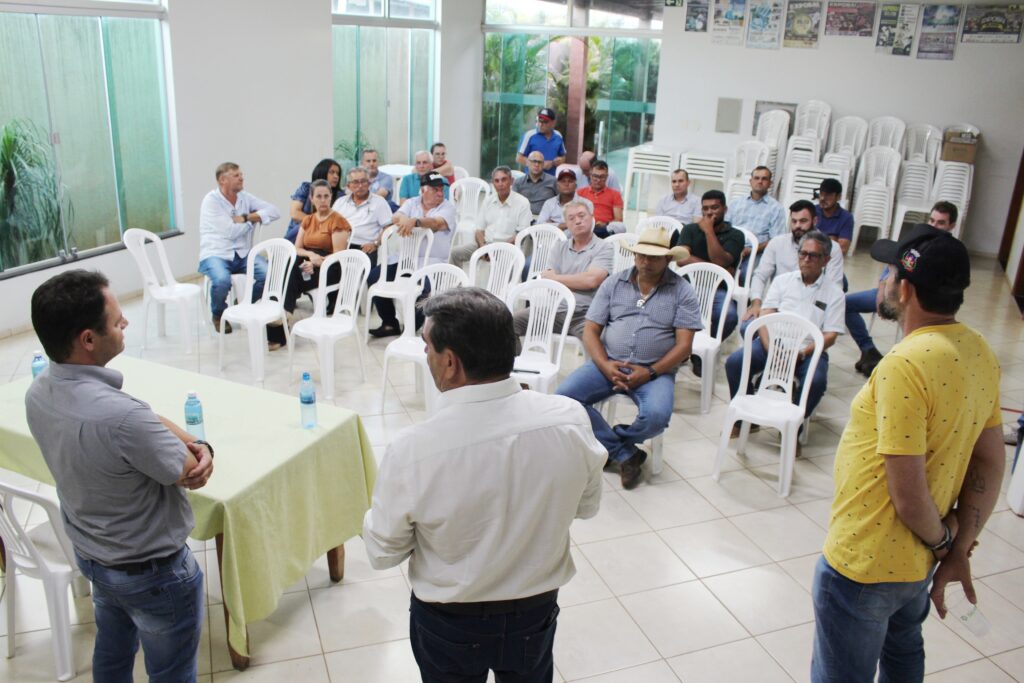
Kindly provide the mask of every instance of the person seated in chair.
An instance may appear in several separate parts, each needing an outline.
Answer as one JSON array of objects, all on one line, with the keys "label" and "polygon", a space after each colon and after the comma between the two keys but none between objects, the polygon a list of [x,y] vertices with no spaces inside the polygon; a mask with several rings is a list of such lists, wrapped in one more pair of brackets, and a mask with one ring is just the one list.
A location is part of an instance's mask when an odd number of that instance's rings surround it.
[{"label": "person seated in chair", "polygon": [[[751,190],[749,195],[734,200],[725,218],[730,224],[742,227],[753,233],[758,243],[757,252],[762,253],[771,238],[785,233],[786,227],[785,213],[779,201],[769,194],[773,180],[771,170],[765,166],[758,166],[752,170],[749,183]],[[746,273],[750,260],[750,248],[745,246],[742,255],[742,260],[737,272],[737,282],[745,282]]]},{"label": "person seated in chair", "polygon": [[526,198],[530,203],[532,215],[539,215],[546,201],[557,196],[558,192],[556,185],[556,180],[553,175],[545,173],[543,166],[545,160],[542,153],[534,149],[527,158],[528,172],[513,181],[512,190]]},{"label": "person seated in chair", "polygon": [[684,225],[700,220],[701,215],[701,202],[695,195],[689,193],[690,182],[688,172],[680,167],[671,173],[671,192],[660,199],[655,208],[653,215],[673,217]]},{"label": "person seated in chair", "polygon": [[318,180],[327,180],[332,193],[332,203],[344,195],[344,188],[340,186],[341,172],[341,165],[333,159],[326,158],[320,161],[314,168],[311,175],[311,180],[303,182],[291,196],[290,221],[284,237],[294,243],[302,222],[315,211],[312,202],[311,185]]},{"label": "person seated in chair", "polygon": [[623,213],[624,203],[620,192],[607,185],[610,172],[607,162],[596,160],[591,164],[590,181],[588,186],[579,190],[580,196],[592,202],[594,206],[595,228],[594,232],[598,237],[605,238],[611,234],[625,232],[625,226],[623,222]]},{"label": "person seated in chair", "polygon": [[[642,476],[641,466],[648,455],[636,445],[663,433],[668,425],[674,406],[675,372],[690,354],[695,332],[702,329],[699,300],[691,284],[668,268],[671,260],[688,258],[688,249],[679,247],[670,248],[670,234],[663,228],[649,228],[640,234],[637,244],[629,248],[635,255],[635,266],[610,276],[600,285],[588,310],[582,341],[591,358],[566,378],[555,392],[579,400],[587,410],[595,436],[608,451],[609,465],[619,467],[624,489],[636,488]],[[609,425],[595,405],[617,393],[624,393],[638,405],[639,413],[632,424]]]},{"label": "person seated in chair", "polygon": [[450,252],[449,262],[461,268],[465,267],[477,249],[491,243],[500,242],[514,244],[518,232],[530,226],[532,219],[530,203],[527,198],[512,190],[512,182],[511,169],[505,165],[494,168],[491,175],[493,191],[481,204],[478,225],[472,243],[454,247]]},{"label": "person seated in chair", "polygon": [[570,169],[563,169],[558,173],[556,183],[557,195],[544,202],[536,222],[538,224],[551,224],[556,225],[563,230],[568,228],[563,214],[564,208],[569,202],[582,202],[587,206],[589,212],[593,214],[593,203],[577,194],[577,183],[576,174]]},{"label": "person seated in chair", "polygon": [[[810,321],[823,332],[823,349],[811,381],[805,415],[810,416],[824,395],[827,385],[828,359],[826,351],[845,330],[844,319],[845,304],[842,289],[825,271],[830,260],[831,240],[820,231],[812,230],[801,238],[798,252],[799,270],[781,274],[773,280],[760,310],[760,317],[779,312],[796,314]],[[750,375],[752,384],[753,377],[763,371],[767,360],[769,341],[768,327],[762,327],[752,341]],[[735,397],[740,390],[744,348],[739,348],[726,359],[726,371],[731,397]],[[800,351],[794,377],[802,384],[807,380],[807,374],[815,343],[809,342]],[[799,390],[793,389],[793,402],[798,404],[800,397]],[[733,426],[732,437],[738,436],[740,423]]]},{"label": "person seated in chair", "polygon": [[817,228],[840,245],[843,255],[847,253],[853,237],[854,221],[852,213],[843,208],[839,203],[842,197],[843,189],[842,183],[834,178],[825,178],[821,183],[817,192],[819,203],[817,209]]}]

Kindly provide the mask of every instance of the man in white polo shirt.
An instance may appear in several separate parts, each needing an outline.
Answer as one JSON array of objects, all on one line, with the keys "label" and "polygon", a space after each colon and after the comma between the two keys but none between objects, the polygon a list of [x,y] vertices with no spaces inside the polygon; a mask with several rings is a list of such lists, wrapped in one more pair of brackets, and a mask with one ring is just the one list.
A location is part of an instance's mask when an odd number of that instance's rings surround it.
[{"label": "man in white polo shirt", "polygon": [[450,263],[463,268],[477,249],[491,243],[498,242],[514,243],[516,235],[520,230],[530,226],[533,217],[529,200],[512,190],[511,168],[499,165],[492,173],[492,183],[494,191],[483,203],[480,210],[480,227],[476,230],[473,243],[455,247],[451,250]]},{"label": "man in white polo shirt", "polygon": [[347,184],[348,194],[340,197],[331,208],[347,220],[352,229],[347,248],[361,250],[371,259],[371,276],[374,282],[380,277],[377,268],[377,252],[383,230],[392,224],[392,212],[388,203],[382,196],[370,191],[371,183],[368,169],[358,166],[351,169],[347,175]]}]

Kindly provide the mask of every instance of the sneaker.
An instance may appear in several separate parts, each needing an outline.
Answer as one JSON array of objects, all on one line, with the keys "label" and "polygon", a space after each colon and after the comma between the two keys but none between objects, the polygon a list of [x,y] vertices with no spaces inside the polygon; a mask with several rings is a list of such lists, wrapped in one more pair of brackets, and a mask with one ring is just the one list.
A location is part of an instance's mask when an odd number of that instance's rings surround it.
[{"label": "sneaker", "polygon": [[692,356],[691,359],[692,370],[694,375],[699,378],[702,377],[702,359],[696,356]]},{"label": "sneaker", "polygon": [[866,351],[862,352],[860,359],[855,365],[857,372],[869,377],[874,369],[882,358],[882,354],[875,348],[873,347]]},{"label": "sneaker", "polygon": [[223,324],[223,330],[224,334],[229,334],[232,332],[232,328],[229,322],[225,321],[222,323],[221,318],[215,317],[212,320],[215,330],[219,333]]},{"label": "sneaker", "polygon": [[[738,422],[733,425],[730,435],[730,439],[734,439],[739,437],[742,427],[742,423]],[[750,425],[749,433],[754,433],[759,431],[761,425],[754,424]]]},{"label": "sneaker", "polygon": [[642,478],[642,465],[645,461],[647,456],[646,452],[638,448],[634,447],[634,454],[628,459],[621,463],[620,477],[623,488],[627,490],[632,490],[639,484]]},{"label": "sneaker", "polygon": [[381,338],[400,335],[401,331],[399,327],[395,325],[383,324],[377,328],[369,330],[370,335],[376,338]]}]

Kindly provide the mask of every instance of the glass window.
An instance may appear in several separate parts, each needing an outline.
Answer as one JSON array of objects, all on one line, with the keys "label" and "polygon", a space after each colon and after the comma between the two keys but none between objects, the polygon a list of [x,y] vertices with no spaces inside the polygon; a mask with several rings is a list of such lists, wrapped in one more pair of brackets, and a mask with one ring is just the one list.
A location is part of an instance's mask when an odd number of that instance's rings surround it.
[{"label": "glass window", "polygon": [[604,0],[575,0],[573,15],[574,26],[600,28],[641,29],[661,30],[662,26],[662,11],[665,3],[660,0],[656,2],[649,0],[617,0],[611,3]]},{"label": "glass window", "polygon": [[363,16],[383,16],[383,0],[335,0],[335,7],[334,12],[338,14],[343,14]]},{"label": "glass window", "polygon": [[568,0],[487,0],[486,4],[485,23],[496,25],[560,26],[568,26]]},{"label": "glass window", "polygon": [[334,0],[334,13],[347,15],[398,18],[406,19],[433,20],[435,15],[435,0]]}]

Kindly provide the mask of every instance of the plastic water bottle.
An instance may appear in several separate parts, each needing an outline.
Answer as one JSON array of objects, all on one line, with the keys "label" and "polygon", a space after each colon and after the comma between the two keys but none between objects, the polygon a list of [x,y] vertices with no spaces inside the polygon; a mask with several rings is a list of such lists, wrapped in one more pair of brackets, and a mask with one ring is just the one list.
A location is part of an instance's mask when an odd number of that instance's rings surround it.
[{"label": "plastic water bottle", "polygon": [[308,372],[303,372],[299,393],[301,413],[301,423],[303,428],[308,429],[312,429],[316,427],[317,423],[316,400],[315,387]]},{"label": "plastic water bottle", "polygon": [[188,391],[187,398],[184,408],[185,415],[186,429],[194,438],[201,440],[205,440],[205,432],[202,405],[195,391]]},{"label": "plastic water bottle", "polygon": [[35,350],[31,365],[32,377],[34,378],[38,376],[42,371],[48,367],[48,361],[42,350]]}]

